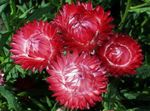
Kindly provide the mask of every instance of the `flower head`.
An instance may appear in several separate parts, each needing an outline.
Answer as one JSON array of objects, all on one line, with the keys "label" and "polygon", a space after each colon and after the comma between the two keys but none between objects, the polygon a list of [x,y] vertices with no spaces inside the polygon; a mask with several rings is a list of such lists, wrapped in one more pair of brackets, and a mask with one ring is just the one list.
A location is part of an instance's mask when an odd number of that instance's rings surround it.
[{"label": "flower head", "polygon": [[4,72],[3,74],[0,70],[0,85],[3,85],[4,83]]},{"label": "flower head", "polygon": [[58,101],[62,104],[72,109],[84,109],[94,105],[96,103],[94,102],[101,101],[102,99],[101,94],[106,91],[107,81],[107,77],[106,79],[104,68],[101,67],[101,63],[97,57],[88,55],[89,54],[83,53],[80,55],[76,52],[75,52],[72,54],[68,53],[66,56],[58,57],[56,61],[49,67],[48,71],[51,76],[47,78],[48,83],[50,83],[49,89],[53,91],[57,101]]},{"label": "flower head", "polygon": [[55,27],[51,24],[47,22],[39,21],[34,21],[28,23],[17,31],[17,33],[13,35],[12,41],[11,45],[12,47],[11,51],[13,55],[12,58],[15,62],[15,63],[19,64],[25,69],[31,69],[33,70],[38,69],[39,71],[43,70],[54,57],[58,51],[58,48],[60,48],[58,35],[57,37],[56,32],[56,31]]},{"label": "flower head", "polygon": [[112,30],[114,26],[114,25],[111,24],[111,23],[113,19],[110,15],[110,11],[105,12],[103,8],[104,7],[98,6],[94,8],[93,7],[91,2],[87,3],[82,3],[78,2],[79,7],[80,5],[83,6],[86,11],[94,17],[94,18],[97,23],[97,28],[98,28],[97,30],[99,34],[100,38],[99,36],[99,39],[102,39],[103,35],[106,39],[106,35],[112,32]]},{"label": "flower head", "polygon": [[142,63],[143,56],[142,55],[142,51],[139,44],[137,42],[127,35],[118,34],[114,34],[107,43],[105,43],[100,47],[98,51],[98,55],[105,65],[108,71],[114,75],[117,76],[125,74],[134,74],[136,73],[135,69],[139,67]]},{"label": "flower head", "polygon": [[62,7],[62,11],[61,9],[54,20],[54,22],[59,28],[60,26],[60,31],[63,36],[62,36],[65,41],[66,45],[70,47],[69,48],[75,47],[82,51],[82,50],[87,51],[92,51],[97,45],[99,41],[104,39],[107,36],[103,36],[111,32],[113,27],[110,23],[112,20],[112,18],[108,16],[111,14],[108,12],[105,13],[103,8],[99,6],[95,8],[93,8],[91,3],[81,3],[79,1],[77,5],[73,4],[67,4]]}]

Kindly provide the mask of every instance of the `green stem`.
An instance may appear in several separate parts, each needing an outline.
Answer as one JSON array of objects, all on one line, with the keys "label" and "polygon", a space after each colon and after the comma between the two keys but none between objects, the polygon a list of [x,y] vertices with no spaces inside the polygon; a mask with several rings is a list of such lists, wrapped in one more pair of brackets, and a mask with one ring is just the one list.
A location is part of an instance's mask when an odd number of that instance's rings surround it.
[{"label": "green stem", "polygon": [[144,3],[142,4],[130,7],[130,9],[134,9],[146,6],[147,4],[148,6],[148,3]]},{"label": "green stem", "polygon": [[148,19],[146,16],[144,20],[141,24],[141,28],[142,27],[146,24],[149,19]]},{"label": "green stem", "polygon": [[119,30],[121,30],[125,21],[128,14],[128,10],[129,10],[131,4],[131,0],[128,0],[127,3],[125,11],[123,17],[122,16],[121,21],[119,25]]},{"label": "green stem", "polygon": [[10,2],[8,3],[10,3],[11,15],[13,15],[13,17],[16,13],[16,9],[15,2],[14,0],[10,0]]}]

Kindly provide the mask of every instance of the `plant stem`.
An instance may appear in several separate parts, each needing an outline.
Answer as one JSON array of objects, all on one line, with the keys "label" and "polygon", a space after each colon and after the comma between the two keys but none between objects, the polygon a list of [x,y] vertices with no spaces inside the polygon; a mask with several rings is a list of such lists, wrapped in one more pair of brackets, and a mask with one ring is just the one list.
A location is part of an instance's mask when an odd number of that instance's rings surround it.
[{"label": "plant stem", "polygon": [[121,30],[123,26],[125,21],[128,14],[128,10],[129,10],[131,4],[131,0],[128,0],[127,3],[125,11],[123,17],[122,16],[121,21],[119,25],[119,30]]},{"label": "plant stem", "polygon": [[10,2],[8,3],[10,3],[11,15],[14,16],[15,16],[16,12],[15,0],[14,2],[14,0],[10,0]]},{"label": "plant stem", "polygon": [[144,3],[142,4],[130,7],[130,9],[134,9],[146,6],[147,4],[148,6],[148,3]]}]

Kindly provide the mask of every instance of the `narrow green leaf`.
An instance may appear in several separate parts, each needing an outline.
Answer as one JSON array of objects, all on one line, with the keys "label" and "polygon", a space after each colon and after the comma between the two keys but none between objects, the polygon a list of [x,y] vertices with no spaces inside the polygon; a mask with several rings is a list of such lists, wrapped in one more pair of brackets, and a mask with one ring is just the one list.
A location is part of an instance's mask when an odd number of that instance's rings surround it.
[{"label": "narrow green leaf", "polygon": [[0,0],[0,6],[6,3],[8,3],[9,0]]},{"label": "narrow green leaf", "polygon": [[21,74],[25,74],[25,70],[22,69],[20,65],[16,65],[15,67],[19,73],[20,72]]},{"label": "narrow green leaf", "polygon": [[7,30],[10,30],[8,19],[5,13],[3,11],[1,15],[1,16],[4,24]]},{"label": "narrow green leaf", "polygon": [[51,110],[52,111],[56,111],[57,107],[55,106],[57,106],[57,102],[56,102]]},{"label": "narrow green leaf", "polygon": [[144,0],[144,2],[149,3],[150,1],[150,0]]},{"label": "narrow green leaf", "polygon": [[0,16],[1,14],[6,7],[7,7],[8,3],[6,3],[0,6]]},{"label": "narrow green leaf", "polygon": [[131,9],[128,11],[131,12],[141,13],[146,12],[150,12],[150,7],[141,7],[143,8]]},{"label": "narrow green leaf", "polygon": [[0,94],[7,100],[8,104],[10,110],[13,109],[16,111],[23,111],[17,100],[13,94],[7,89],[6,88],[5,86],[0,86]]},{"label": "narrow green leaf", "polygon": [[52,107],[52,104],[49,98],[46,96],[46,101],[49,107]]},{"label": "narrow green leaf", "polygon": [[15,15],[16,13],[16,11],[15,0],[10,0],[10,2],[8,3],[10,3],[11,15]]},{"label": "narrow green leaf", "polygon": [[131,99],[136,99],[137,97],[138,95],[139,97],[139,94],[134,92],[128,92],[124,93],[124,95],[126,98],[130,100]]},{"label": "narrow green leaf", "polygon": [[28,96],[28,93],[24,91],[25,92],[21,92],[16,95],[22,97],[24,96]]},{"label": "narrow green leaf", "polygon": [[0,34],[9,34],[11,32],[7,30],[3,30],[5,31],[0,31]]},{"label": "narrow green leaf", "polygon": [[23,6],[19,5],[16,5],[17,9],[21,11],[23,14],[26,10]]},{"label": "narrow green leaf", "polygon": [[125,11],[123,15],[119,24],[119,28],[117,28],[121,30],[122,29],[128,15],[129,10],[131,3],[132,0],[127,0],[127,3]]},{"label": "narrow green leaf", "polygon": [[143,66],[137,69],[137,73],[136,77],[140,78],[145,79],[149,77],[150,77],[150,66],[148,65],[143,65]]},{"label": "narrow green leaf", "polygon": [[108,92],[105,94],[104,95],[104,99],[103,103],[104,109],[105,111],[114,109],[114,104],[116,100],[116,90],[117,92],[116,86],[115,88],[113,84],[109,84],[107,87]]},{"label": "narrow green leaf", "polygon": [[19,17],[20,19],[25,18],[26,18],[28,14],[33,8],[34,7],[31,8],[27,10],[21,15]]},{"label": "narrow green leaf", "polygon": [[50,8],[52,7],[49,6],[47,7],[37,9],[32,13],[34,14],[30,14],[32,15],[28,17],[27,20],[31,21],[35,19],[41,19],[44,14],[50,13]]},{"label": "narrow green leaf", "polygon": [[39,107],[42,111],[47,111],[47,109],[43,106],[45,105],[43,105],[38,101],[32,98],[30,98],[35,105]]},{"label": "narrow green leaf", "polygon": [[131,109],[126,110],[128,111],[150,111],[150,109],[138,108],[133,108]]}]

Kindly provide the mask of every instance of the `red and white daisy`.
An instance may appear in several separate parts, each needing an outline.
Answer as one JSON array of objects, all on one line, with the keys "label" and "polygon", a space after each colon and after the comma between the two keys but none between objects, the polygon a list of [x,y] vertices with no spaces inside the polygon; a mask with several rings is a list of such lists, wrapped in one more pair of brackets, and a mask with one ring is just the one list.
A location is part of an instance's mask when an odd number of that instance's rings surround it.
[{"label": "red and white daisy", "polygon": [[94,102],[101,101],[102,99],[101,94],[105,92],[106,92],[107,81],[107,77],[106,79],[104,68],[101,67],[101,63],[99,59],[95,56],[92,56],[85,53],[82,53],[80,56],[78,52],[74,52],[73,54],[68,53],[66,56],[62,55],[61,57],[57,57],[57,60],[53,62],[53,64],[47,70],[50,75],[51,76],[47,78],[48,83],[50,84],[49,89],[53,91],[57,101],[61,102],[59,103],[69,108],[74,109],[84,109],[89,108],[89,107],[94,105],[96,103]]},{"label": "red and white daisy", "polygon": [[80,50],[88,51],[92,51],[97,45],[100,41],[107,37],[106,35],[110,33],[111,32],[113,27],[111,23],[112,19],[113,18],[109,17],[110,13],[108,12],[105,13],[103,8],[99,6],[95,8],[93,8],[91,3],[80,3],[79,1],[77,5],[73,4],[67,4],[62,7],[62,11],[61,9],[54,20],[54,22],[59,28],[60,26],[60,32],[63,36],[61,37],[67,42],[65,42],[67,46],[71,47],[69,48],[75,47]]},{"label": "red and white daisy", "polygon": [[91,17],[92,15],[97,23],[98,30],[99,34],[100,37],[98,37],[101,41],[102,37],[104,40],[110,32],[111,33],[114,26],[114,25],[110,23],[114,20],[113,19],[110,15],[111,14],[110,11],[105,12],[103,8],[104,7],[98,6],[97,5],[94,9],[91,2],[87,3],[82,3],[78,2],[79,7],[80,5],[83,6],[88,13],[91,14]]},{"label": "red and white daisy", "polygon": [[97,51],[100,58],[102,60],[105,65],[107,70],[113,75],[117,76],[125,74],[134,74],[136,73],[135,69],[139,67],[142,63],[143,56],[142,55],[142,51],[139,44],[129,36],[127,35],[118,34],[114,34],[110,39],[109,41],[105,43],[100,47],[99,46],[99,50]]},{"label": "red and white daisy", "polygon": [[15,62],[15,63],[19,64],[25,69],[32,69],[33,71],[37,69],[40,71],[44,69],[53,58],[54,60],[54,58],[58,51],[59,46],[60,48],[59,42],[59,38],[56,34],[57,31],[54,26],[53,27],[50,23],[41,21],[35,21],[24,24],[26,25],[22,27],[13,35],[11,44],[12,48],[11,51],[13,55],[12,58]]}]

